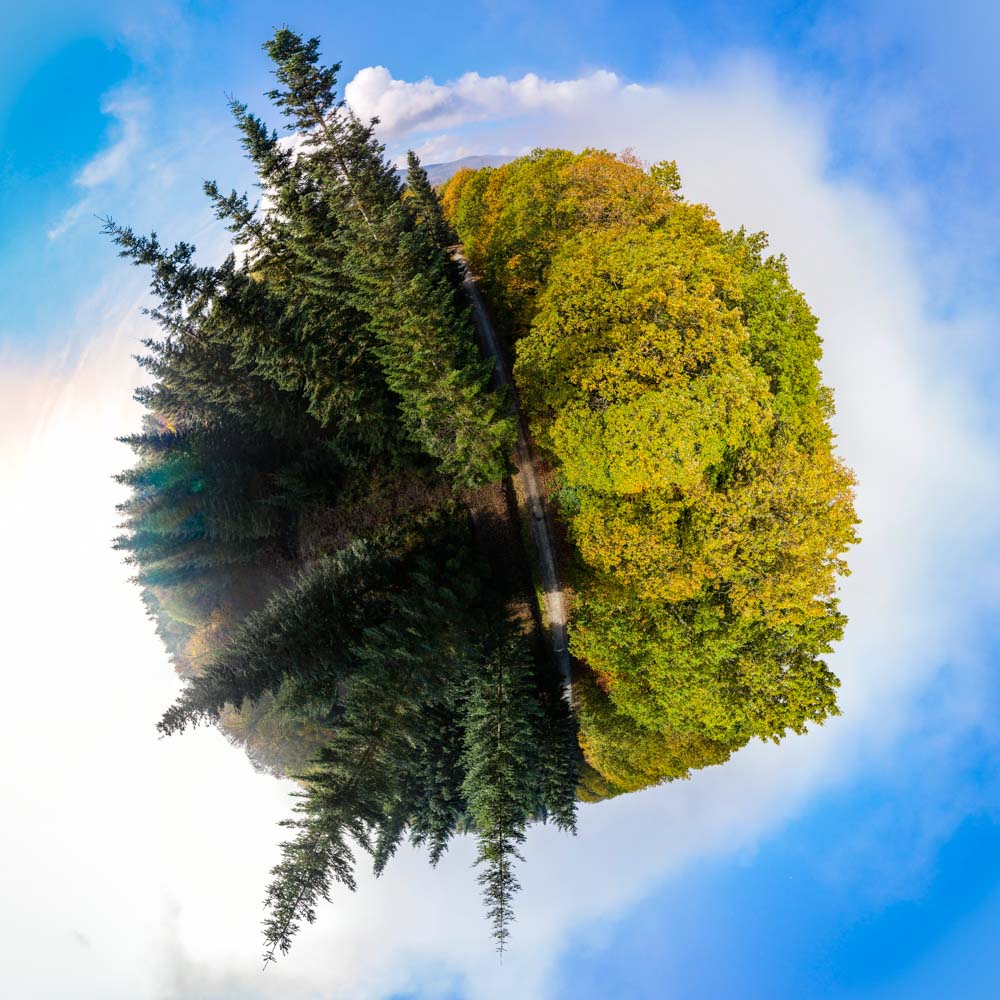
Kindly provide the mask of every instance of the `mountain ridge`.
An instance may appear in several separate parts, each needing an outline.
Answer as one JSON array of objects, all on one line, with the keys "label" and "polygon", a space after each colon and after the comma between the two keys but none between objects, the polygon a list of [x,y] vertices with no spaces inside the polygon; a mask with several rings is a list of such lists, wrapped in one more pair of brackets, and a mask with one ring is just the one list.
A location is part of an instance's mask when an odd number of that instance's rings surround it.
[{"label": "mountain ridge", "polygon": [[[436,187],[447,182],[455,173],[464,168],[476,170],[487,166],[494,167],[501,166],[513,160],[513,156],[497,154],[481,154],[462,157],[454,160],[428,164],[423,164],[431,186]],[[395,170],[398,177],[405,182],[406,178],[406,167],[400,167]]]}]

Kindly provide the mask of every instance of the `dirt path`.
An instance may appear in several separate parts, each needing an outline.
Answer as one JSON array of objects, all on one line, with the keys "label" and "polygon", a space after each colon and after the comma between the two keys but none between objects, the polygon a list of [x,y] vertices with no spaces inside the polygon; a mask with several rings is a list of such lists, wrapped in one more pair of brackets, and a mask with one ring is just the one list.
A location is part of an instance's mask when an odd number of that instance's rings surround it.
[{"label": "dirt path", "polygon": [[494,359],[496,379],[500,385],[509,387],[518,423],[518,432],[514,455],[516,469],[515,480],[522,519],[526,518],[530,529],[536,561],[536,570],[543,593],[544,613],[554,658],[563,683],[564,697],[572,704],[572,675],[567,639],[567,604],[559,577],[552,536],[551,515],[537,472],[531,440],[506,359],[476,283],[460,252],[453,254],[463,271],[463,286],[472,307],[474,320],[484,353]]}]

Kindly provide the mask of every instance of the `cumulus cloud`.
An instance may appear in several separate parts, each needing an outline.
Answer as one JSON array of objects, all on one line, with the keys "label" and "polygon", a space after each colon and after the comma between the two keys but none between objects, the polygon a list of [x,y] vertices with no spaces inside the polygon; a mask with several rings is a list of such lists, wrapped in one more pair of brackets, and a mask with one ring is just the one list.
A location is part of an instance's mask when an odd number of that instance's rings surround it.
[{"label": "cumulus cloud", "polygon": [[378,116],[383,136],[390,139],[418,129],[450,128],[465,123],[502,117],[511,118],[540,111],[572,113],[589,101],[613,95],[623,87],[617,74],[602,69],[582,79],[563,81],[544,80],[532,72],[514,81],[501,76],[483,77],[474,72],[467,73],[452,83],[441,86],[429,78],[414,82],[398,80],[383,65],[361,69],[345,88],[345,99],[364,121]]},{"label": "cumulus cloud", "polygon": [[[843,681],[844,717],[779,747],[755,745],[694,779],[583,809],[577,839],[543,828],[530,834],[513,949],[499,969],[479,907],[469,842],[459,841],[434,872],[419,852],[405,850],[379,882],[363,876],[357,896],[339,896],[274,971],[257,971],[259,906],[279,819],[288,808],[287,787],[257,775],[210,730],[159,743],[151,724],[177,685],[107,540],[113,532],[116,487],[107,477],[128,458],[110,439],[137,419],[128,395],[134,373],[127,356],[140,329],[129,297],[120,291],[86,307],[80,325],[103,331],[78,363],[0,377],[0,398],[24,399],[19,430],[0,423],[5,472],[0,497],[4,522],[19,527],[5,554],[2,602],[12,624],[5,655],[15,665],[10,703],[38,707],[0,730],[0,754],[13,761],[17,823],[0,830],[0,853],[20,860],[1,920],[11,956],[4,979],[16,995],[102,997],[378,998],[402,991],[531,1000],[549,995],[554,962],[582,925],[605,922],[693,860],[751,850],[821,793],[854,776],[923,724],[919,700],[945,663],[977,662],[975,620],[996,610],[1000,450],[960,348],[970,340],[963,319],[931,321],[908,233],[888,205],[863,187],[832,175],[822,102],[784,90],[765,63],[730,64],[697,85],[632,87],[608,72],[568,81],[466,76],[451,84],[396,81],[383,67],[362,70],[346,92],[359,115],[379,115],[389,141],[419,139],[446,156],[446,143],[484,153],[542,145],[632,147],[648,159],[677,158],[689,197],[714,205],[724,225],[767,229],[823,323],[826,377],[837,393],[840,451],[859,473],[863,540],[842,596],[852,624],[833,664]],[[969,671],[964,700],[932,718],[934,728],[967,726],[977,717],[975,671]],[[71,983],[50,965],[68,941],[78,950]],[[28,377],[37,379],[29,396],[15,395]]]}]

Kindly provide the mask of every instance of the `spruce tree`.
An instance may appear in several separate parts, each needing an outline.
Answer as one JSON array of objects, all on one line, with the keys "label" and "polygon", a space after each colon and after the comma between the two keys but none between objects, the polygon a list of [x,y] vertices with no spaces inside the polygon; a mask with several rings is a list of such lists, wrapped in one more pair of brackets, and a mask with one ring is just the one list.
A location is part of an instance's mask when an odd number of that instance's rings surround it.
[{"label": "spruce tree", "polygon": [[[408,821],[413,844],[427,846],[431,864],[436,866],[443,855],[452,836],[466,825],[467,807],[463,791],[464,771],[464,677],[449,685],[444,685],[440,704],[422,715],[418,739],[413,754],[414,761],[408,779],[411,789],[411,814]],[[470,666],[478,666],[470,655]]]},{"label": "spruce tree", "polygon": [[418,226],[430,233],[436,247],[444,253],[458,242],[457,236],[445,217],[441,203],[430,184],[427,174],[416,154],[411,149],[407,155],[407,178],[406,182],[407,202],[413,212]]},{"label": "spruce tree", "polygon": [[576,805],[581,766],[583,762],[579,746],[576,722],[569,705],[559,691],[548,691],[543,698],[543,710],[536,718],[536,741],[540,758],[540,797],[544,818],[552,820],[559,829],[576,833]]},{"label": "spruce tree", "polygon": [[270,913],[265,923],[266,959],[273,960],[276,951],[286,952],[301,921],[312,922],[319,899],[328,899],[333,881],[354,889],[353,856],[347,838],[373,855],[378,873],[393,853],[413,808],[414,785],[411,780],[414,746],[426,738],[427,717],[435,715],[444,693],[452,689],[476,657],[480,624],[475,613],[474,579],[463,572],[460,554],[441,563],[417,562],[407,588],[393,595],[391,611],[365,628],[363,639],[352,652],[357,661],[354,671],[346,680],[342,714],[335,739],[321,753],[314,766],[302,776],[307,788],[297,818],[287,823],[299,832],[296,838],[283,845],[284,859],[276,868],[266,901]]},{"label": "spruce tree", "polygon": [[[125,259],[148,269],[161,338],[148,340],[139,363],[151,381],[135,393],[147,411],[141,432],[124,437],[137,462],[117,479],[130,490],[117,547],[134,567],[145,605],[188,685],[158,726],[165,735],[204,721],[216,722],[259,766],[300,780],[304,789],[267,896],[266,961],[272,961],[338,883],[354,889],[355,850],[370,852],[379,874],[407,835],[437,863],[455,832],[476,831],[481,877],[500,950],[506,943],[517,884],[512,870],[528,821],[549,816],[572,830],[576,759],[566,707],[533,677],[532,657],[514,625],[495,622],[505,597],[487,590],[464,507],[442,497],[504,476],[515,426],[506,396],[489,391],[492,363],[480,357],[457,269],[447,250],[454,240],[423,168],[411,153],[405,192],[374,133],[336,95],[337,66],[322,67],[317,44],[282,28],[265,47],[275,63],[276,87],[269,94],[296,136],[289,144],[237,101],[230,106],[264,193],[259,205],[210,181],[204,188],[238,248],[216,266],[197,263],[192,243],[169,246],[107,220],[105,229]],[[386,483],[420,494],[413,503],[383,504]],[[400,508],[407,516],[386,530]]]},{"label": "spruce tree", "polygon": [[165,736],[182,731],[189,725],[217,719],[225,705],[241,706],[245,701],[255,702],[268,693],[276,694],[289,677],[308,688],[308,698],[326,697],[330,708],[335,702],[338,683],[358,665],[354,649],[364,633],[367,616],[375,614],[396,568],[378,543],[359,541],[322,560],[301,575],[288,587],[276,592],[261,610],[251,613],[241,624],[227,645],[218,652],[202,675],[195,677],[157,726]]},{"label": "spruce tree", "polygon": [[351,840],[363,848],[371,849],[371,831],[382,817],[382,805],[391,788],[392,776],[380,753],[380,740],[384,731],[376,727],[366,731],[358,723],[358,732],[345,733],[322,751],[310,777],[309,787],[295,811],[300,815],[281,824],[296,831],[294,839],[282,843],[283,860],[272,870],[272,878],[264,902],[269,914],[265,920],[265,965],[276,958],[276,951],[286,954],[303,920],[312,924],[320,899],[329,901],[332,883],[337,882],[352,891],[356,888]]},{"label": "spruce tree", "polygon": [[[317,44],[282,28],[267,45],[280,86],[269,94],[303,139],[293,169],[282,159],[280,172],[273,178],[280,188],[291,176],[311,187],[336,221],[333,238],[317,243],[316,249],[342,260],[342,270],[355,283],[357,308],[369,314],[369,328],[376,338],[372,349],[390,389],[397,395],[404,428],[415,443],[439,462],[441,470],[460,486],[477,485],[502,477],[514,438],[514,424],[505,399],[488,391],[491,363],[477,358],[474,331],[467,308],[457,300],[447,258],[435,237],[402,202],[398,179],[374,133],[375,122],[364,124],[336,97],[337,66],[321,67]],[[259,122],[240,111],[249,151],[262,170],[274,159],[275,136],[262,135]]]},{"label": "spruce tree", "polygon": [[464,765],[466,772],[463,790],[478,840],[477,865],[481,867],[479,878],[499,953],[504,952],[513,919],[512,898],[520,888],[514,873],[514,862],[523,859],[518,847],[525,840],[525,829],[537,801],[541,766],[535,734],[536,721],[541,711],[531,671],[529,654],[521,637],[511,637],[498,646],[470,680],[467,704]]},{"label": "spruce tree", "polygon": [[475,607],[478,575],[461,509],[452,509],[423,524],[416,543],[395,532],[370,540],[359,540],[319,561],[286,588],[274,594],[263,609],[249,615],[200,677],[196,677],[158,725],[164,735],[181,731],[189,725],[217,719],[225,704],[239,705],[279,691],[288,679],[296,685],[284,701],[304,707],[320,702],[327,713],[337,705],[341,682],[386,656],[398,670],[425,659],[430,650],[449,656],[462,648],[470,607]]}]

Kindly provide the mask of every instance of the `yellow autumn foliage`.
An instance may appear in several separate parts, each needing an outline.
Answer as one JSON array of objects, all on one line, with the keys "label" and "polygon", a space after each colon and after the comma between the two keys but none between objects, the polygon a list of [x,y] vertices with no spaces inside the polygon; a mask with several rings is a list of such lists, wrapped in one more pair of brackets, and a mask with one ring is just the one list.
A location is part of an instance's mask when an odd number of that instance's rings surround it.
[{"label": "yellow autumn foliage", "polygon": [[516,343],[515,379],[537,443],[551,458],[561,485],[560,506],[576,556],[571,648],[602,680],[580,687],[581,743],[589,763],[618,788],[632,789],[719,761],[754,737],[774,740],[836,713],[836,679],[824,661],[846,624],[836,601],[836,578],[848,571],[843,554],[856,541],[852,475],[833,452],[831,393],[820,383],[817,321],[791,282],[784,258],[764,257],[764,235],[724,231],[708,208],[684,201],[672,162],[646,169],[632,155],[540,149],[526,158],[458,180],[445,195],[450,215],[485,283],[490,301]]}]

